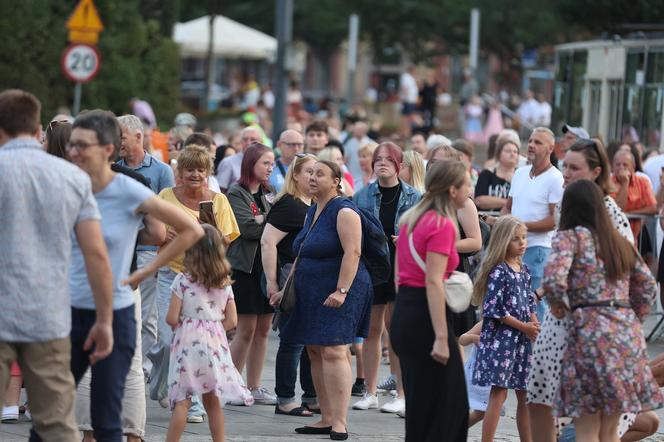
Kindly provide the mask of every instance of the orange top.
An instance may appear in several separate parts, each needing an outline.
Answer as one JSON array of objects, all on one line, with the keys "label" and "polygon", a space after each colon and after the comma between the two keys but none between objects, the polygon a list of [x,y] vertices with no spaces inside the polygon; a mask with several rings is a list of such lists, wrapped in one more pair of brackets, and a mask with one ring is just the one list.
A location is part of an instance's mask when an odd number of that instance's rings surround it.
[{"label": "orange top", "polygon": [[[656,206],[657,202],[649,178],[635,174],[633,174],[628,185],[627,200],[627,204],[624,210],[626,214],[651,206]],[[630,219],[630,223],[635,239],[638,238],[642,225],[642,221],[637,219]],[[613,182],[617,188],[620,188],[620,183],[617,182],[616,178],[612,175]],[[617,191],[610,195],[616,200]]]}]

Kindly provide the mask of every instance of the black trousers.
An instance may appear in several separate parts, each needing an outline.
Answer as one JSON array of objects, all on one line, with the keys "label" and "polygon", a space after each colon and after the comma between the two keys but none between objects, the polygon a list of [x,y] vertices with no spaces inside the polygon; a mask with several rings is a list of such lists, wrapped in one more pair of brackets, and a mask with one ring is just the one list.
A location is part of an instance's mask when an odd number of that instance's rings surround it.
[{"label": "black trousers", "polygon": [[426,289],[404,286],[400,286],[396,299],[390,333],[390,338],[394,350],[400,359],[406,403],[406,442],[461,442],[467,440],[469,408],[462,361],[452,327],[451,314],[447,311],[448,342],[450,357],[446,365],[436,362],[430,355],[435,337],[426,296]]}]

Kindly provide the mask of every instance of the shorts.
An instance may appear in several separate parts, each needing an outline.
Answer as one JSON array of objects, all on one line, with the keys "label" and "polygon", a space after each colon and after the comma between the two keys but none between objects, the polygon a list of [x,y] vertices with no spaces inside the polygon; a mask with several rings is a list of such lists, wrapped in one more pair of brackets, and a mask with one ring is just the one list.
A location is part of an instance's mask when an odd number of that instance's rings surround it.
[{"label": "shorts", "polygon": [[402,106],[401,113],[404,116],[408,116],[414,113],[416,110],[417,105],[414,103],[402,102]]},{"label": "shorts", "polygon": [[374,291],[372,305],[384,305],[390,302],[394,302],[396,297],[396,293],[395,286],[393,281],[388,281],[387,283],[381,284],[374,286]]},{"label": "shorts", "polygon": [[232,272],[232,278],[234,282],[232,286],[238,315],[239,314],[273,314],[274,310],[265,294],[265,288],[262,283],[263,279],[263,272],[260,255],[257,254],[252,269],[252,273],[248,273],[234,269]]}]

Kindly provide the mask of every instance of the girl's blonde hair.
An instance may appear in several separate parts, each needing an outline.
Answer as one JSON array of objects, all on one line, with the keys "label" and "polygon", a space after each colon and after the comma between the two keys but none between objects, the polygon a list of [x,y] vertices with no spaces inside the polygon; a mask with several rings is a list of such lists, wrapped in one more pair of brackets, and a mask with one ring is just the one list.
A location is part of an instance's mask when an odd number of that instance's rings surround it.
[{"label": "girl's blonde hair", "polygon": [[203,224],[204,236],[196,243],[185,252],[184,261],[185,270],[192,281],[201,285],[209,289],[218,288],[222,288],[232,283],[230,276],[231,268],[229,261],[226,258],[226,250],[223,237],[216,228],[208,224]]},{"label": "girl's blonde hair", "polygon": [[400,226],[408,224],[408,234],[412,233],[413,230],[422,216],[429,210],[433,210],[438,214],[452,220],[458,236],[456,210],[448,192],[452,187],[459,188],[463,185],[468,173],[465,165],[458,161],[446,161],[435,163],[428,171],[425,178],[425,191],[420,200],[416,205],[403,214],[399,222]]},{"label": "girl's blonde hair", "polygon": [[298,188],[297,183],[294,178],[295,175],[300,174],[306,163],[310,161],[317,161],[316,157],[310,154],[303,154],[296,156],[288,170],[284,179],[283,187],[276,197],[274,203],[286,195],[290,195],[296,198],[302,197],[302,195]]},{"label": "girl's blonde hair", "polygon": [[526,225],[514,216],[506,215],[498,218],[492,229],[490,239],[485,254],[475,278],[473,294],[471,301],[473,305],[478,306],[482,304],[487,290],[489,274],[498,265],[505,261],[509,244],[514,237],[518,228],[527,229]]},{"label": "girl's blonde hair", "polygon": [[409,184],[414,188],[423,194],[425,188],[424,184],[425,180],[425,171],[423,158],[419,152],[412,150],[403,151],[403,164],[410,168],[411,176],[411,182]]}]

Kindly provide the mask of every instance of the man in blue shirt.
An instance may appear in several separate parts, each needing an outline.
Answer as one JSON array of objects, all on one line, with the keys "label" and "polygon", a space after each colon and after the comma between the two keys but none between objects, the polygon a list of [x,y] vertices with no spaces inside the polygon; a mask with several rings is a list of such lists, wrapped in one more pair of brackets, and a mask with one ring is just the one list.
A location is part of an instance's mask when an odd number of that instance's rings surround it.
[{"label": "man in blue shirt", "polygon": [[275,188],[276,192],[279,192],[283,186],[288,169],[297,154],[302,152],[304,147],[304,139],[301,133],[291,129],[289,129],[282,132],[279,138],[277,146],[278,146],[281,152],[281,156],[276,160],[274,170],[270,176],[269,183]]},{"label": "man in blue shirt", "polygon": [[[120,152],[121,159],[116,164],[127,167],[142,175],[149,181],[149,185],[153,192],[157,194],[162,190],[174,186],[174,175],[170,166],[160,161],[145,151],[143,142],[144,134],[144,126],[140,119],[134,115],[125,115],[118,118],[122,133]],[[142,324],[141,331],[144,373],[149,373],[151,368],[151,361],[145,356],[157,340],[157,309],[156,305],[157,279],[155,275],[146,279],[140,284]],[[138,245],[136,258],[137,268],[143,268],[155,258],[158,247]]]}]

